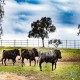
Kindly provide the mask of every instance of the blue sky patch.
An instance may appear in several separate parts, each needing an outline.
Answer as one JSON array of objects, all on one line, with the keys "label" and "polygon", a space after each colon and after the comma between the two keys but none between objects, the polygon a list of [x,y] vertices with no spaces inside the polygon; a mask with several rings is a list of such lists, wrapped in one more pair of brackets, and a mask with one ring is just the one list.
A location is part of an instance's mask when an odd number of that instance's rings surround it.
[{"label": "blue sky patch", "polygon": [[14,0],[18,3],[26,3],[24,2],[31,4],[38,4],[42,3],[38,0]]},{"label": "blue sky patch", "polygon": [[28,3],[33,4],[40,4],[40,1],[38,0],[26,0]]},{"label": "blue sky patch", "polygon": [[75,25],[76,23],[76,16],[75,18],[76,14],[76,13],[72,11],[73,12],[69,11],[71,12],[60,12],[58,18],[58,19],[61,24],[68,25]]},{"label": "blue sky patch", "polygon": [[19,17],[19,20],[25,21],[28,20],[27,18],[23,17]]},{"label": "blue sky patch", "polygon": [[25,16],[33,15],[33,13],[26,11],[28,12],[20,12],[16,14],[18,15],[27,15]]},{"label": "blue sky patch", "polygon": [[24,0],[14,0],[18,3],[23,3],[27,1]]},{"label": "blue sky patch", "polygon": [[24,33],[24,31],[23,30],[18,28],[14,28],[14,32],[17,33]]},{"label": "blue sky patch", "polygon": [[19,16],[19,20],[25,20],[23,21],[28,20],[27,16],[35,15],[33,14],[35,13],[28,12],[20,12],[16,14],[15,15]]}]

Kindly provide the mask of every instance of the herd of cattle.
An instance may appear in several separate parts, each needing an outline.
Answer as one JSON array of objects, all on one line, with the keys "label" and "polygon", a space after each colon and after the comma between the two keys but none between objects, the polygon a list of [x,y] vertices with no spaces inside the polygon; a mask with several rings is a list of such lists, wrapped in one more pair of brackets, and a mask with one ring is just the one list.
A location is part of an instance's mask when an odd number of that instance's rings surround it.
[{"label": "herd of cattle", "polygon": [[[20,54],[20,50],[16,49],[10,50],[3,50],[2,59],[1,60],[3,65],[4,63],[6,67],[6,59],[9,59],[7,60],[12,59],[13,64],[13,66],[16,61],[16,57],[19,56],[20,56],[19,60],[21,60],[21,64],[23,68],[24,63],[24,59],[25,59],[29,60],[30,64],[31,67],[31,61],[35,60],[34,61],[35,63],[34,64],[35,66],[37,61],[37,65],[39,61],[40,72],[41,70],[42,72],[42,68],[41,64],[44,62],[48,63],[47,62],[53,63],[52,64],[52,69],[53,71],[53,66],[54,64],[56,69],[56,64],[58,60],[59,59],[63,58],[61,57],[61,53],[60,50],[55,49],[55,50],[47,52],[39,51],[35,48],[31,48],[33,49],[21,49],[21,53]],[[38,57],[38,60],[36,60],[36,57]]]}]

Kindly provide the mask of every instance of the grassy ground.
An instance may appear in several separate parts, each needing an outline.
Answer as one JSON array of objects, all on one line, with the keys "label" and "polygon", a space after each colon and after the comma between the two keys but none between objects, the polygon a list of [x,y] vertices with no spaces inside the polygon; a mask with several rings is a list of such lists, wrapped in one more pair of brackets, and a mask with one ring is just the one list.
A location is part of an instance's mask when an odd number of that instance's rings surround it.
[{"label": "grassy ground", "polygon": [[[43,63],[42,66],[43,71],[41,72],[38,65],[34,66],[33,67],[33,63],[32,66],[26,65],[23,67],[22,68],[20,63],[16,63],[15,66],[12,66],[12,64],[8,64],[8,66],[4,66],[4,65],[2,66],[0,62],[0,72],[3,72],[16,73],[19,75],[22,75],[26,77],[27,78],[28,76],[28,79],[25,80],[46,80],[44,79],[49,80],[80,80],[80,49],[60,49],[62,53],[62,60],[61,60],[57,63],[57,67],[53,72],[51,69],[51,64],[49,63],[45,64],[47,63]],[[38,48],[38,50],[42,50],[47,51],[49,50],[46,48]],[[0,50],[0,53],[2,53],[2,50],[5,49],[13,49],[9,47],[8,48],[4,48]],[[21,49],[20,47],[19,49]]]},{"label": "grassy ground", "polygon": [[18,65],[13,66],[9,65],[11,66],[0,66],[0,72],[11,72],[19,74],[17,75],[22,75],[26,77],[30,77],[33,76],[34,78],[30,80],[45,80],[43,79],[50,80],[80,80],[80,63],[78,62],[79,63],[73,62],[58,62],[57,64],[57,68],[53,71],[51,71],[51,65],[49,62],[46,66],[45,62],[43,65],[43,69],[42,73],[39,69],[39,66],[26,66],[22,67]]}]

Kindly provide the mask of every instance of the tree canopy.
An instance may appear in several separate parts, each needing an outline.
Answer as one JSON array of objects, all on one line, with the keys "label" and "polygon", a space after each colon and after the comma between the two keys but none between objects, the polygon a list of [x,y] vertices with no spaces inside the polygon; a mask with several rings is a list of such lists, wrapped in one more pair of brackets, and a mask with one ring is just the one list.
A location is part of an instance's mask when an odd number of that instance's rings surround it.
[{"label": "tree canopy", "polygon": [[5,0],[0,0],[0,38],[1,40],[1,36],[3,32],[2,27],[2,21],[4,13],[4,10],[3,5]]},{"label": "tree canopy", "polygon": [[43,48],[44,46],[44,38],[48,38],[48,36],[49,38],[48,33],[53,32],[57,29],[56,28],[52,23],[52,21],[50,17],[42,17],[41,20],[38,20],[32,23],[31,26],[32,30],[30,31],[29,32],[28,37],[30,37],[41,38],[42,40]]}]

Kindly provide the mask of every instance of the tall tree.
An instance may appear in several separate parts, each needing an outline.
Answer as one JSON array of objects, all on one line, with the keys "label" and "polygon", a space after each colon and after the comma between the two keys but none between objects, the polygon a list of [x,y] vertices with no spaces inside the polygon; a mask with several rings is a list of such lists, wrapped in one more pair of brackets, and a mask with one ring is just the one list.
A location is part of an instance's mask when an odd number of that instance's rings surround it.
[{"label": "tall tree", "polygon": [[80,32],[80,23],[78,26],[79,32],[77,33],[79,36]]},{"label": "tall tree", "polygon": [[32,30],[30,31],[29,32],[28,37],[30,37],[41,38],[42,40],[43,48],[44,46],[44,38],[48,38],[48,36],[49,38],[48,33],[53,32],[57,29],[56,28],[52,23],[52,21],[50,17],[42,17],[41,20],[38,20],[32,23],[31,26]]},{"label": "tall tree", "polygon": [[4,14],[3,3],[4,5],[4,0],[0,0],[0,25]]},{"label": "tall tree", "polygon": [[0,0],[0,39],[3,32],[2,27],[2,21],[4,13],[3,5],[5,0]]}]

